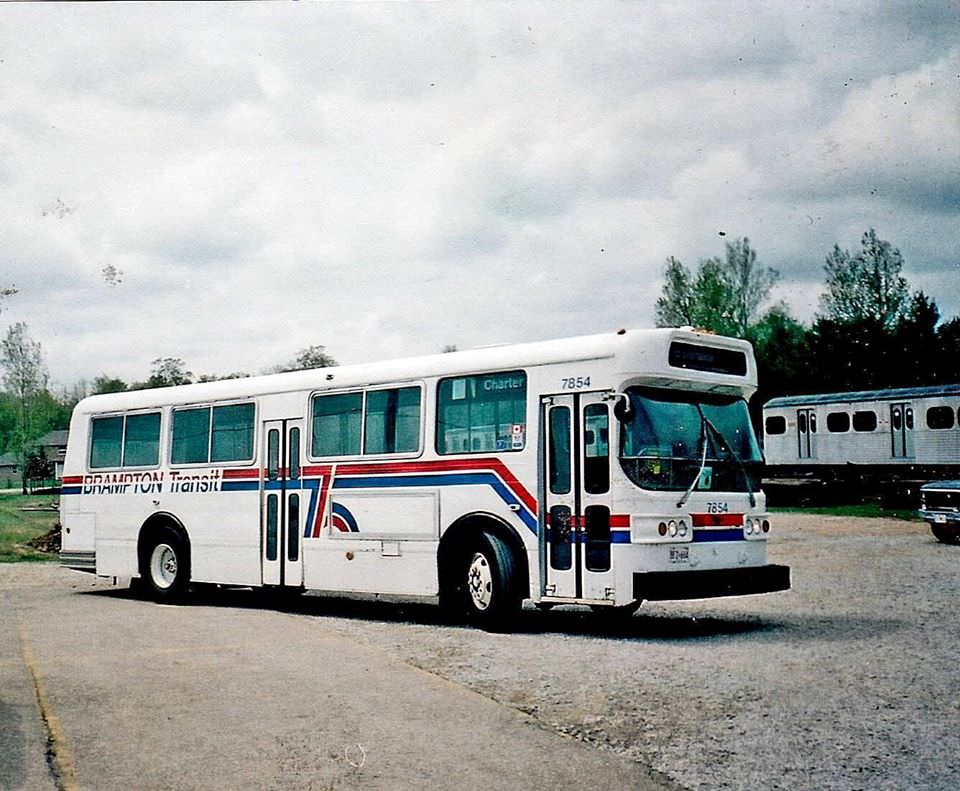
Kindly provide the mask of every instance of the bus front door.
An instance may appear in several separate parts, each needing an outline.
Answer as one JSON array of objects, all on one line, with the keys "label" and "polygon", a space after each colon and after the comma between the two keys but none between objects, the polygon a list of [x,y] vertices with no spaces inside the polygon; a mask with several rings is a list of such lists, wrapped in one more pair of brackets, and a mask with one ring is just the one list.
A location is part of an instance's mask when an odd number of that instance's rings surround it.
[{"label": "bus front door", "polygon": [[542,508],[540,538],[541,595],[556,598],[600,601],[613,599],[611,559],[610,456],[610,424],[609,403],[598,393],[577,393],[544,397],[541,402],[541,435],[544,439],[543,454],[543,479],[540,486]]},{"label": "bus front door", "polygon": [[266,462],[261,471],[261,549],[262,581],[263,585],[302,586],[301,538],[306,512],[302,486],[301,455],[302,420],[288,419],[263,421],[263,446],[266,450]]}]

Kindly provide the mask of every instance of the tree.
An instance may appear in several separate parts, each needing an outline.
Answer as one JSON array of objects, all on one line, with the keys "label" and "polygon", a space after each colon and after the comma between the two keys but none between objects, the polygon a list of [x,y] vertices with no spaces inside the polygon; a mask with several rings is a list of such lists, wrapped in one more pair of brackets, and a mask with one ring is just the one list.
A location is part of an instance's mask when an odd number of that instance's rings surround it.
[{"label": "tree", "polygon": [[29,337],[26,323],[18,322],[10,327],[0,346],[0,366],[3,370],[3,381],[5,389],[14,397],[17,405],[17,417],[14,440],[11,444],[22,463],[27,443],[37,435],[33,403],[37,395],[46,390],[48,374],[44,361],[40,344]]},{"label": "tree", "polygon": [[141,387],[146,388],[155,388],[175,386],[191,383],[193,374],[186,370],[186,365],[182,359],[166,357],[153,360],[151,364],[151,375]]},{"label": "tree", "polygon": [[826,259],[826,293],[820,298],[822,317],[841,324],[870,320],[889,330],[895,328],[905,316],[910,306],[910,295],[906,279],[901,274],[903,261],[899,250],[877,236],[876,231],[871,228],[862,236],[860,253],[852,254],[836,245]]},{"label": "tree", "polygon": [[112,377],[102,374],[94,379],[92,394],[107,394],[127,391],[128,387],[126,383],[118,378]]},{"label": "tree", "polygon": [[286,372],[329,367],[337,365],[335,359],[327,353],[324,345],[312,345],[300,351],[292,362],[273,368],[273,372]]},{"label": "tree", "polygon": [[656,304],[656,326],[672,326],[689,325],[728,335],[745,337],[752,326],[762,319],[760,308],[767,299],[779,276],[776,270],[758,266],[756,251],[750,246],[749,239],[745,237],[726,244],[724,258],[716,257],[701,261],[695,277],[678,259],[671,256],[667,259],[664,270],[664,283],[662,293]]}]

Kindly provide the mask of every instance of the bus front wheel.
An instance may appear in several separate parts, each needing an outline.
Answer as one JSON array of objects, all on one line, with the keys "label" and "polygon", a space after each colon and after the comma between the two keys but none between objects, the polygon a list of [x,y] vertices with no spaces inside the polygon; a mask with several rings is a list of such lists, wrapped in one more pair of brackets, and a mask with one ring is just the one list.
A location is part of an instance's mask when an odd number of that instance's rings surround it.
[{"label": "bus front wheel", "polygon": [[507,627],[520,609],[521,601],[516,589],[517,572],[515,560],[509,546],[494,534],[483,532],[467,554],[463,582],[465,609],[470,620],[486,630],[499,630]]},{"label": "bus front wheel", "polygon": [[148,541],[142,559],[141,577],[145,582],[150,594],[158,601],[171,601],[181,598],[186,592],[189,582],[190,571],[189,566],[189,554],[186,544],[176,532],[169,528],[164,528],[156,533],[152,540]]},{"label": "bus front wheel", "polygon": [[931,531],[938,541],[948,544],[960,544],[960,526],[947,526],[931,525]]}]

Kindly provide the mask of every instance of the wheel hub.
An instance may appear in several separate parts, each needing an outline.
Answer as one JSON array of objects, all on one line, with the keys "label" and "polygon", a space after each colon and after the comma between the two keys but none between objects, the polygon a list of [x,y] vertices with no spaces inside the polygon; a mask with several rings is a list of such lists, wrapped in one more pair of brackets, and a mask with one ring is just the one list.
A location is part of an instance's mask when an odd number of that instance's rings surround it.
[{"label": "wheel hub", "polygon": [[173,549],[168,544],[159,544],[154,550],[151,557],[151,568],[153,581],[157,587],[164,589],[169,588],[176,579],[178,569],[177,556]]},{"label": "wheel hub", "polygon": [[473,558],[468,568],[467,579],[467,587],[473,604],[477,609],[482,611],[488,608],[492,600],[493,584],[492,574],[488,560],[482,553],[476,553]]}]

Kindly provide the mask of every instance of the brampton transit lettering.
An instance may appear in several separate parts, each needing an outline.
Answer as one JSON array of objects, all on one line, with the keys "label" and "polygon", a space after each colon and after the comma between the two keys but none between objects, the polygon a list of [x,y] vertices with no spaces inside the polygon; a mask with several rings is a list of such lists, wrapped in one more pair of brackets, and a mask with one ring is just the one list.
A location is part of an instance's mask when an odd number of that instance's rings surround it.
[{"label": "brampton transit lettering", "polygon": [[158,494],[163,492],[165,484],[169,493],[204,493],[221,491],[221,470],[214,470],[208,473],[192,474],[170,471],[167,478],[165,471],[91,474],[83,476],[81,493],[87,495],[140,494]]}]

